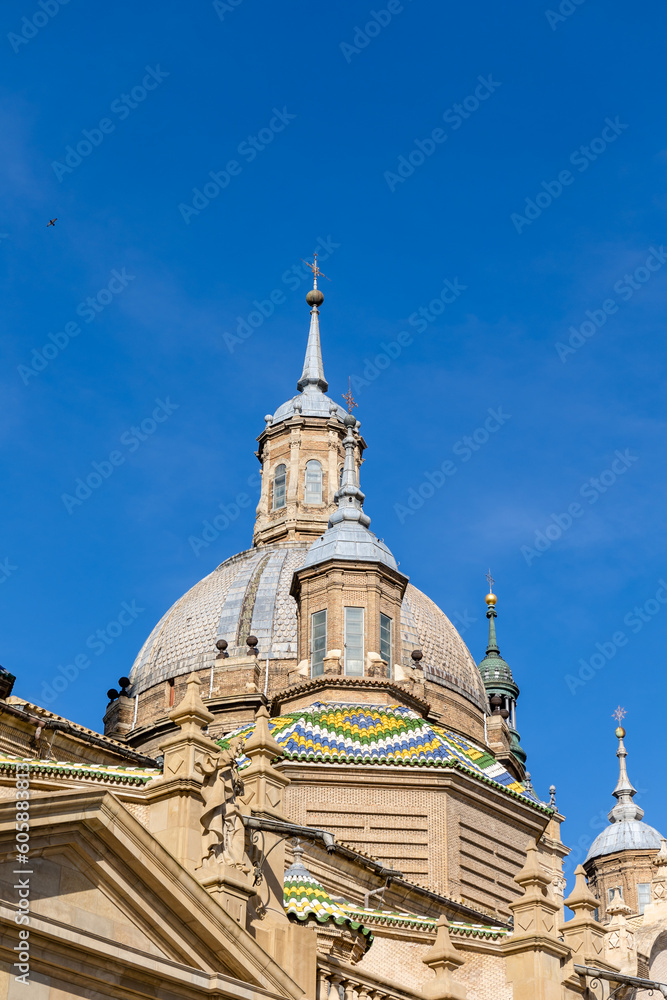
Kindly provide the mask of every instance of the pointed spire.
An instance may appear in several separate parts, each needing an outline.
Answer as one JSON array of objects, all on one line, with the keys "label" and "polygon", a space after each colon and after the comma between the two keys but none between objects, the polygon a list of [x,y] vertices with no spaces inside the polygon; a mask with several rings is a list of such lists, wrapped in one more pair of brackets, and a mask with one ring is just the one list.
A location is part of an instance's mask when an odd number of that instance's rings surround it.
[{"label": "pointed spire", "polygon": [[[488,642],[485,656],[479,665],[486,688],[490,695],[496,693],[509,696],[517,699],[519,690],[514,681],[510,667],[502,657],[497,643],[495,620],[497,616],[496,608],[497,596],[490,590],[485,599],[487,610],[486,614],[489,624]],[[488,573],[487,578],[492,586],[494,581]]]},{"label": "pointed spire", "polygon": [[340,485],[334,496],[337,506],[329,518],[327,529],[310,547],[302,568],[317,565],[333,558],[353,559],[368,562],[380,562],[398,571],[396,560],[383,540],[377,538],[369,529],[371,519],[363,510],[365,495],[360,489],[355,451],[358,439],[355,435],[357,424],[356,418],[348,412],[341,420],[346,427],[346,435],[342,442],[345,448],[345,458]]},{"label": "pointed spire", "polygon": [[614,732],[619,742],[616,755],[619,760],[619,776],[617,784],[612,794],[617,799],[617,803],[610,812],[608,817],[611,823],[615,823],[642,819],[644,812],[640,807],[633,803],[633,799],[636,794],[636,790],[631,783],[627,773],[626,762],[627,753],[623,741],[626,734],[625,729],[619,725]]},{"label": "pointed spire", "polygon": [[345,458],[340,485],[334,496],[338,508],[331,516],[329,520],[329,528],[341,521],[358,521],[363,527],[368,527],[370,523],[370,517],[362,511],[365,495],[360,488],[358,480],[358,473],[355,458],[356,440],[354,434],[357,422],[353,414],[349,413],[342,419],[348,430],[343,441],[345,449]]},{"label": "pointed spire", "polygon": [[[485,598],[487,609],[486,615],[489,623],[488,641],[485,656],[478,666],[494,712],[508,718],[511,735],[510,751],[523,765],[526,761],[526,751],[521,747],[519,734],[516,729],[516,702],[520,693],[508,664],[501,656],[497,641],[495,621],[497,616],[496,608],[497,598],[492,589],[494,582],[490,569],[486,576],[489,583],[489,592]],[[500,708],[504,701],[508,707]]]},{"label": "pointed spire", "polygon": [[313,264],[304,261],[313,273],[313,289],[308,292],[306,300],[311,307],[311,321],[302,375],[297,384],[297,389],[302,393],[309,385],[325,393],[328,388],[328,383],[324,375],[319,328],[319,308],[324,300],[324,296],[317,286],[317,279],[319,275],[326,277],[320,270],[317,264],[317,253],[315,253]]},{"label": "pointed spire", "polygon": [[488,609],[486,615],[489,622],[489,634],[488,643],[486,651],[486,656],[492,655],[500,658],[500,652],[497,643],[495,624],[495,619],[497,615],[495,608],[497,601],[497,597],[491,592],[486,596],[485,600]]}]

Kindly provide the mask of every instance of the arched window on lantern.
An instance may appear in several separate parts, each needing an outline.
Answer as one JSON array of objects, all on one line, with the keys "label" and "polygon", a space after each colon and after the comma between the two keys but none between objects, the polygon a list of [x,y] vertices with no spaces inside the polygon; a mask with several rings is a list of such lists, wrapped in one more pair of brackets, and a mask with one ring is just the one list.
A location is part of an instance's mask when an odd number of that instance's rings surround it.
[{"label": "arched window on lantern", "polygon": [[318,504],[322,504],[322,484],[323,480],[322,471],[322,467],[319,461],[315,460],[310,460],[306,463],[305,472],[305,492],[304,497],[305,503]]},{"label": "arched window on lantern", "polygon": [[287,469],[285,464],[280,464],[275,468],[273,487],[273,510],[278,509],[286,506],[286,491]]}]

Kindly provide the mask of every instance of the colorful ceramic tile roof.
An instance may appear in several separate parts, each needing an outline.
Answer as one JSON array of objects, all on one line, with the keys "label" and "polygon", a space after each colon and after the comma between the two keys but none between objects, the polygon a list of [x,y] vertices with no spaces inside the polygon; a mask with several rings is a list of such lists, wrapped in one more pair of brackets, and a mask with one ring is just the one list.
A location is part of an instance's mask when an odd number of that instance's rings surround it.
[{"label": "colorful ceramic tile roof", "polygon": [[313,877],[298,858],[285,872],[283,897],[285,912],[291,917],[303,922],[313,919],[319,923],[331,922],[338,926],[357,932],[365,938],[366,951],[373,941],[373,935],[361,922],[354,913],[348,911],[346,905],[335,902],[317,879]]},{"label": "colorful ceramic tile roof", "polygon": [[53,776],[58,778],[69,777],[95,779],[113,783],[143,785],[152,779],[163,775],[160,770],[153,768],[146,768],[121,765],[88,765],[79,763],[42,760],[37,758],[23,758],[3,752],[0,756],[0,772],[13,772],[18,764],[28,765],[29,773],[43,777]]},{"label": "colorful ceramic tile roof", "polygon": [[[326,764],[344,763],[388,766],[431,767],[450,767],[462,770],[546,812],[551,810],[538,799],[532,790],[516,780],[489,752],[466,738],[427,721],[411,709],[398,705],[363,705],[317,702],[305,709],[301,709],[270,720],[271,732],[284,751],[287,759]],[[219,742],[224,746],[233,735],[249,735],[254,724],[248,724]],[[240,768],[248,765],[248,758],[241,757]]]}]

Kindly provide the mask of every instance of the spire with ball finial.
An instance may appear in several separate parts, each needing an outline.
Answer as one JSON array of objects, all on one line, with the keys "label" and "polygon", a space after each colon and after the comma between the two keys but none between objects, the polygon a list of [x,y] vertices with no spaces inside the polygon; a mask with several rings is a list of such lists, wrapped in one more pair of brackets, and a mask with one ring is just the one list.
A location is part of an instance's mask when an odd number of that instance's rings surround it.
[{"label": "spire with ball finial", "polygon": [[302,375],[297,384],[298,391],[303,392],[307,387],[311,386],[325,393],[328,388],[328,383],[324,375],[319,328],[319,307],[323,304],[324,296],[317,286],[318,277],[327,277],[319,268],[317,261],[317,253],[313,253],[314,259],[313,263],[303,261],[313,274],[313,288],[306,294],[306,300],[311,309],[311,321]]},{"label": "spire with ball finial", "polygon": [[480,662],[479,667],[490,702],[495,711],[507,718],[512,736],[511,751],[523,765],[526,760],[526,754],[520,744],[520,738],[516,728],[516,703],[519,693],[519,689],[514,680],[510,667],[501,655],[498,646],[495,627],[497,596],[493,592],[494,581],[490,569],[486,575],[489,586],[489,592],[485,598],[487,609],[486,615],[489,623],[488,643],[484,659]]}]

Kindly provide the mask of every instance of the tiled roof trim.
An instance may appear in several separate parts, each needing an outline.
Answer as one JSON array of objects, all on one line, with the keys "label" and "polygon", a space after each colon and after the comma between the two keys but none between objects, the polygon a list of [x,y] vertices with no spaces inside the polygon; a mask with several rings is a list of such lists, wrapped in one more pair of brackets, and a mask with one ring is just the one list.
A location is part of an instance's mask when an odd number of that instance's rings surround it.
[{"label": "tiled roof trim", "polygon": [[507,929],[483,925],[472,925],[459,922],[450,922],[449,927],[450,933],[461,936],[472,938],[484,938],[494,940],[506,937],[511,933]]},{"label": "tiled roof trim", "polygon": [[160,770],[154,769],[108,765],[98,766],[88,766],[71,762],[45,761],[32,758],[4,757],[0,759],[0,772],[14,772],[18,764],[29,764],[29,774],[52,775],[63,777],[91,778],[119,784],[144,785],[152,779],[163,775]]},{"label": "tiled roof trim", "polygon": [[344,905],[334,901],[320,883],[301,865],[293,865],[285,874],[283,893],[283,901],[286,914],[302,922],[307,922],[310,918],[321,924],[332,922],[336,925],[360,933],[366,940],[366,951],[374,939],[369,929],[365,927],[355,914]]},{"label": "tiled roof trim", "polygon": [[[269,721],[271,732],[281,746],[287,759],[329,765],[348,764],[430,768],[454,768],[533,807],[548,816],[554,812],[521,783],[514,780],[492,754],[461,735],[428,722],[411,710],[399,705],[367,705],[317,702],[305,709],[299,709]],[[226,746],[232,735],[249,736],[254,724],[248,723],[220,741],[220,745]],[[240,770],[248,766],[250,759],[242,755],[239,759]]]},{"label": "tiled roof trim", "polygon": [[[347,905],[344,910],[367,923],[385,926],[400,927],[435,932],[437,919],[395,911],[368,910],[357,906]],[[505,928],[496,927],[480,924],[470,924],[458,921],[450,921],[449,926],[450,933],[465,937],[474,938],[498,939],[507,936],[508,932]]]}]

